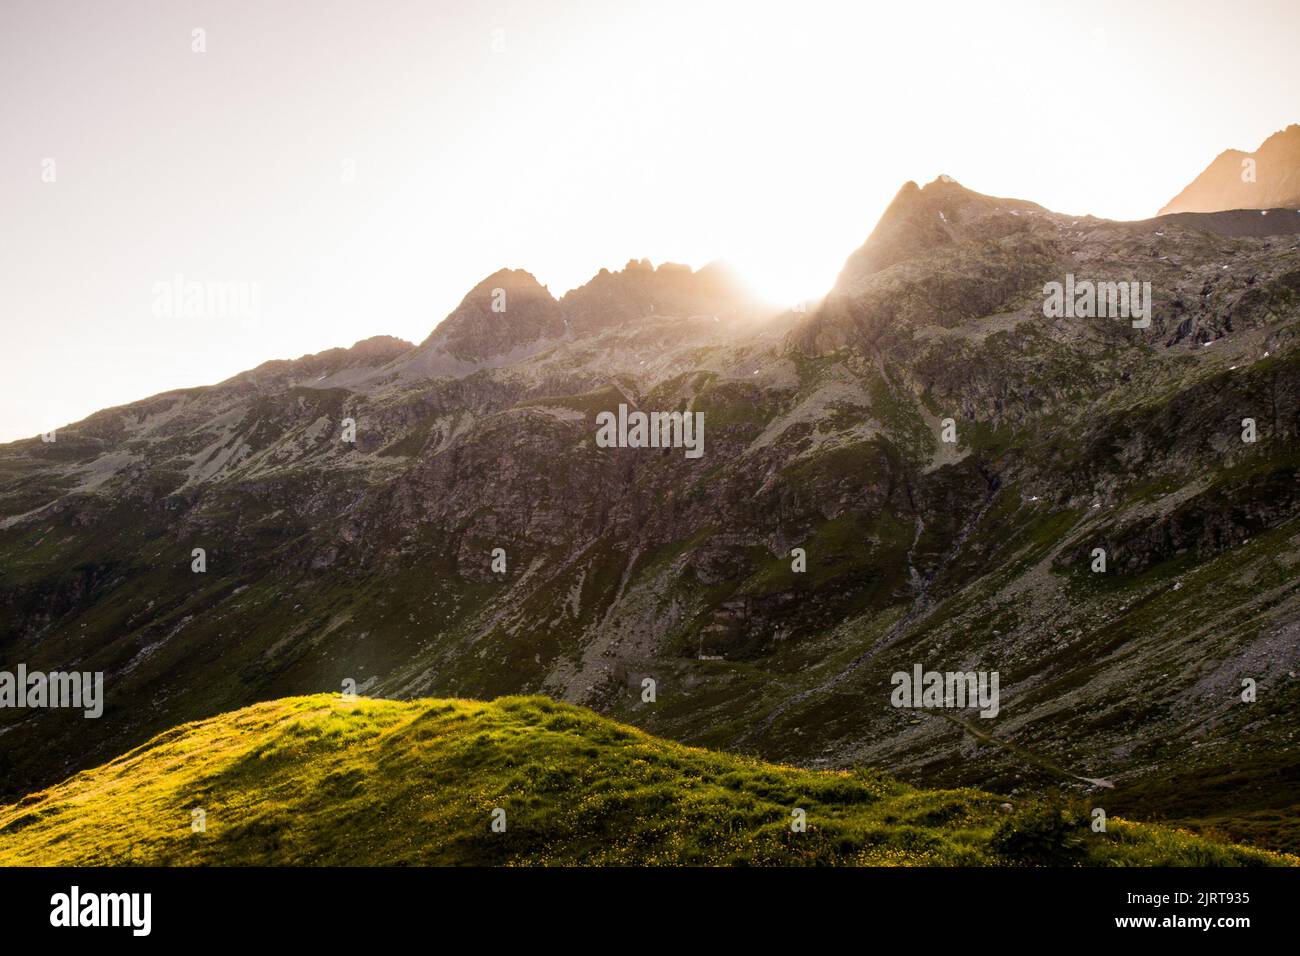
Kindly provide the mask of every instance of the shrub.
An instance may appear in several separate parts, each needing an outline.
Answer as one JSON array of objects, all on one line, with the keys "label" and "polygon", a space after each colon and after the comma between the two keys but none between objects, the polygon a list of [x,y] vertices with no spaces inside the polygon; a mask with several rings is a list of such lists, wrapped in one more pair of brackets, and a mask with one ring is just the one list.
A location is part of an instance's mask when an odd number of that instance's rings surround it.
[{"label": "shrub", "polygon": [[1088,833],[1088,818],[1076,808],[1054,802],[1040,802],[1029,806],[1002,823],[994,833],[990,845],[995,853],[1011,862],[1037,866],[1069,866],[1080,862],[1086,855],[1086,841]]}]

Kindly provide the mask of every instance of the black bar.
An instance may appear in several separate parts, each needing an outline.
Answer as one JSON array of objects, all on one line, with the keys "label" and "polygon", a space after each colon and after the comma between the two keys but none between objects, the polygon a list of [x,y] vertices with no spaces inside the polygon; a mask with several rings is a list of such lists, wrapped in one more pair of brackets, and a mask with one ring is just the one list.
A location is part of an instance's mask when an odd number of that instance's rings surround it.
[{"label": "black bar", "polygon": [[[503,936],[517,936],[535,946],[547,939],[671,943],[665,932],[679,927],[734,943],[744,937],[761,942],[775,929],[823,933],[839,928],[864,941],[911,940],[918,945],[963,939],[1033,940],[1050,931],[1055,939],[1129,938],[1186,941],[1196,937],[1225,945],[1294,929],[1295,871],[1280,869],[1038,869],[601,869],[14,869],[0,869],[0,910],[7,942],[32,937],[117,939],[127,942],[249,941],[260,936],[351,947],[368,945],[379,934],[415,934],[450,945],[466,937],[499,943]],[[75,886],[81,894],[150,893],[150,933],[138,938],[130,927],[51,927],[52,897]],[[1244,919],[1249,925],[1164,925],[1165,921]],[[1119,926],[1125,918],[1153,918],[1152,926]]]}]

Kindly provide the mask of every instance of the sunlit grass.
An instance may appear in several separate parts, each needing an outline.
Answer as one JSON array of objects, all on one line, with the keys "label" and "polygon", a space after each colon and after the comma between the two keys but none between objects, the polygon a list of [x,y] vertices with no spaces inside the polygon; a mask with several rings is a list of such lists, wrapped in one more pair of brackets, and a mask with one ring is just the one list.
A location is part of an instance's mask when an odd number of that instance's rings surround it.
[{"label": "sunlit grass", "polygon": [[[1016,827],[1022,811],[1001,813],[1001,798],[974,790],[921,791],[872,772],[815,772],[672,744],[578,708],[539,697],[507,697],[488,703],[459,700],[390,701],[317,696],[272,701],[170,731],[114,761],[0,809],[0,863],[11,865],[77,864],[374,865],[644,865],[729,864],[1002,865],[1020,863],[993,834]],[[1297,859],[1214,842],[1178,831],[1113,820],[1106,834],[1070,831],[1071,862],[1107,865],[1260,865],[1297,863]],[[792,810],[806,811],[807,832],[791,832]],[[206,833],[191,832],[191,810],[205,811]],[[491,831],[492,811],[506,809],[506,832]],[[1048,853],[1058,834],[1048,825]]]}]

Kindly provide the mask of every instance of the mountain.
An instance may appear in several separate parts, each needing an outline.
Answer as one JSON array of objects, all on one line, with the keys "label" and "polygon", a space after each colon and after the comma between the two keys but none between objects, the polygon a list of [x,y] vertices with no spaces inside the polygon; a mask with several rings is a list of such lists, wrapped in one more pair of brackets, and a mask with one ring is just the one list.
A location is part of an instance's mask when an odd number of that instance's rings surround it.
[{"label": "mountain", "polygon": [[638,322],[647,316],[669,316],[688,317],[706,315],[711,318],[732,319],[757,316],[761,310],[726,267],[716,263],[696,271],[684,266],[666,263],[654,268],[648,260],[631,260],[620,272],[612,273],[604,269],[588,283],[566,294],[561,303],[568,321],[576,332],[581,334]]},{"label": "mountain", "polygon": [[[911,784],[1024,795],[1063,788],[1130,817],[1174,822],[1266,847],[1297,850],[1300,673],[1300,221],[1261,235],[1237,213],[1185,213],[1133,224],[1064,216],[1027,202],[980,195],[946,178],[904,188],[821,304],[806,313],[763,315],[721,270],[630,264],[556,300],[526,272],[491,275],[418,347],[389,339],[263,367],[209,388],[179,390],[103,412],[41,438],[0,445],[0,659],[38,668],[105,672],[105,714],[92,721],[60,711],[0,710],[0,790],[15,799],[107,761],[176,725],[278,697],[337,691],[350,679],[364,695],[398,698],[548,694],[676,740],[814,768],[878,767]],[[891,706],[891,675],[916,667],[999,672],[1002,704],[996,717]],[[1150,282],[1150,327],[1111,318],[1045,318],[1044,285],[1067,279]],[[705,452],[597,446],[597,415],[619,409],[702,412]],[[641,703],[645,678],[658,686],[655,704]],[[495,288],[505,289],[506,311],[492,311]]]},{"label": "mountain", "polygon": [[[559,304],[533,276],[525,271],[503,269],[483,280],[466,296],[462,302],[429,336],[415,354],[422,359],[440,357],[455,363],[445,367],[447,371],[472,370],[489,362],[501,364],[530,353],[565,336],[565,327]],[[417,366],[427,375],[441,370],[436,361],[425,361]]]},{"label": "mountain", "polygon": [[[1011,803],[975,790],[919,791],[873,773],[808,771],[675,745],[583,710],[539,698],[503,698],[488,704],[457,700],[382,701],[319,696],[272,701],[176,728],[114,761],[0,810],[0,865],[670,865],[697,864],[789,865],[847,864],[886,865],[1300,865],[1300,860],[1110,818],[1105,833],[1094,833],[1083,807]],[[806,830],[793,832],[794,810],[804,811]],[[505,830],[492,829],[495,813]]]},{"label": "mountain", "polygon": [[1267,138],[1253,154],[1234,149],[1225,150],[1160,211],[1160,215],[1184,212],[1214,212],[1239,209],[1270,210],[1293,215],[1300,211],[1300,125],[1293,124]]},{"label": "mountain", "polygon": [[865,243],[850,256],[836,284],[835,292],[849,292],[864,279],[887,268],[919,257],[948,255],[969,239],[996,240],[1020,233],[1024,224],[1021,216],[1033,217],[1047,212],[1042,207],[1023,201],[990,197],[967,190],[946,174],[922,189],[914,182],[908,182],[900,190]]}]

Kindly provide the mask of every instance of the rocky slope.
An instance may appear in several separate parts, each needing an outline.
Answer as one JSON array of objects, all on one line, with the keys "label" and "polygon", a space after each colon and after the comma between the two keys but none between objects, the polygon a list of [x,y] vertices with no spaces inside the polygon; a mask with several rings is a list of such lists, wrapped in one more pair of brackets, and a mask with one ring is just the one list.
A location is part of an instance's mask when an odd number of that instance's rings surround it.
[{"label": "rocky slope", "polygon": [[[166,393],[0,450],[0,659],[7,666],[105,671],[106,713],[97,721],[56,712],[0,710],[0,781],[13,798],[105,761],[175,724],[277,696],[338,690],[347,679],[372,696],[551,694],[673,738],[818,767],[878,766],[913,782],[1021,792],[1061,786],[1098,792],[1109,810],[1210,828],[1271,847],[1295,847],[1300,672],[1300,224],[1261,236],[1228,213],[1174,215],[1136,224],[1059,216],[1031,203],[981,196],[947,179],[904,188],[824,302],[808,314],[763,316],[721,271],[633,263],[557,300],[523,271],[491,276],[418,348],[388,338],[256,370],[214,387]],[[915,666],[1001,673],[998,717],[892,708],[890,674]],[[1151,282],[1151,327],[1110,318],[1044,318],[1043,286],[1067,277]],[[706,451],[597,447],[595,416],[618,407],[704,412]],[[1089,571],[1095,547],[1107,549],[1106,573]],[[1258,700],[1241,701],[1242,678],[1257,681]],[[1258,440],[1242,442],[1242,419],[1255,419]],[[191,571],[193,548],[205,548],[206,572]],[[806,550],[807,570],[792,570],[793,548]],[[506,312],[492,311],[495,288],[505,288]]]}]

